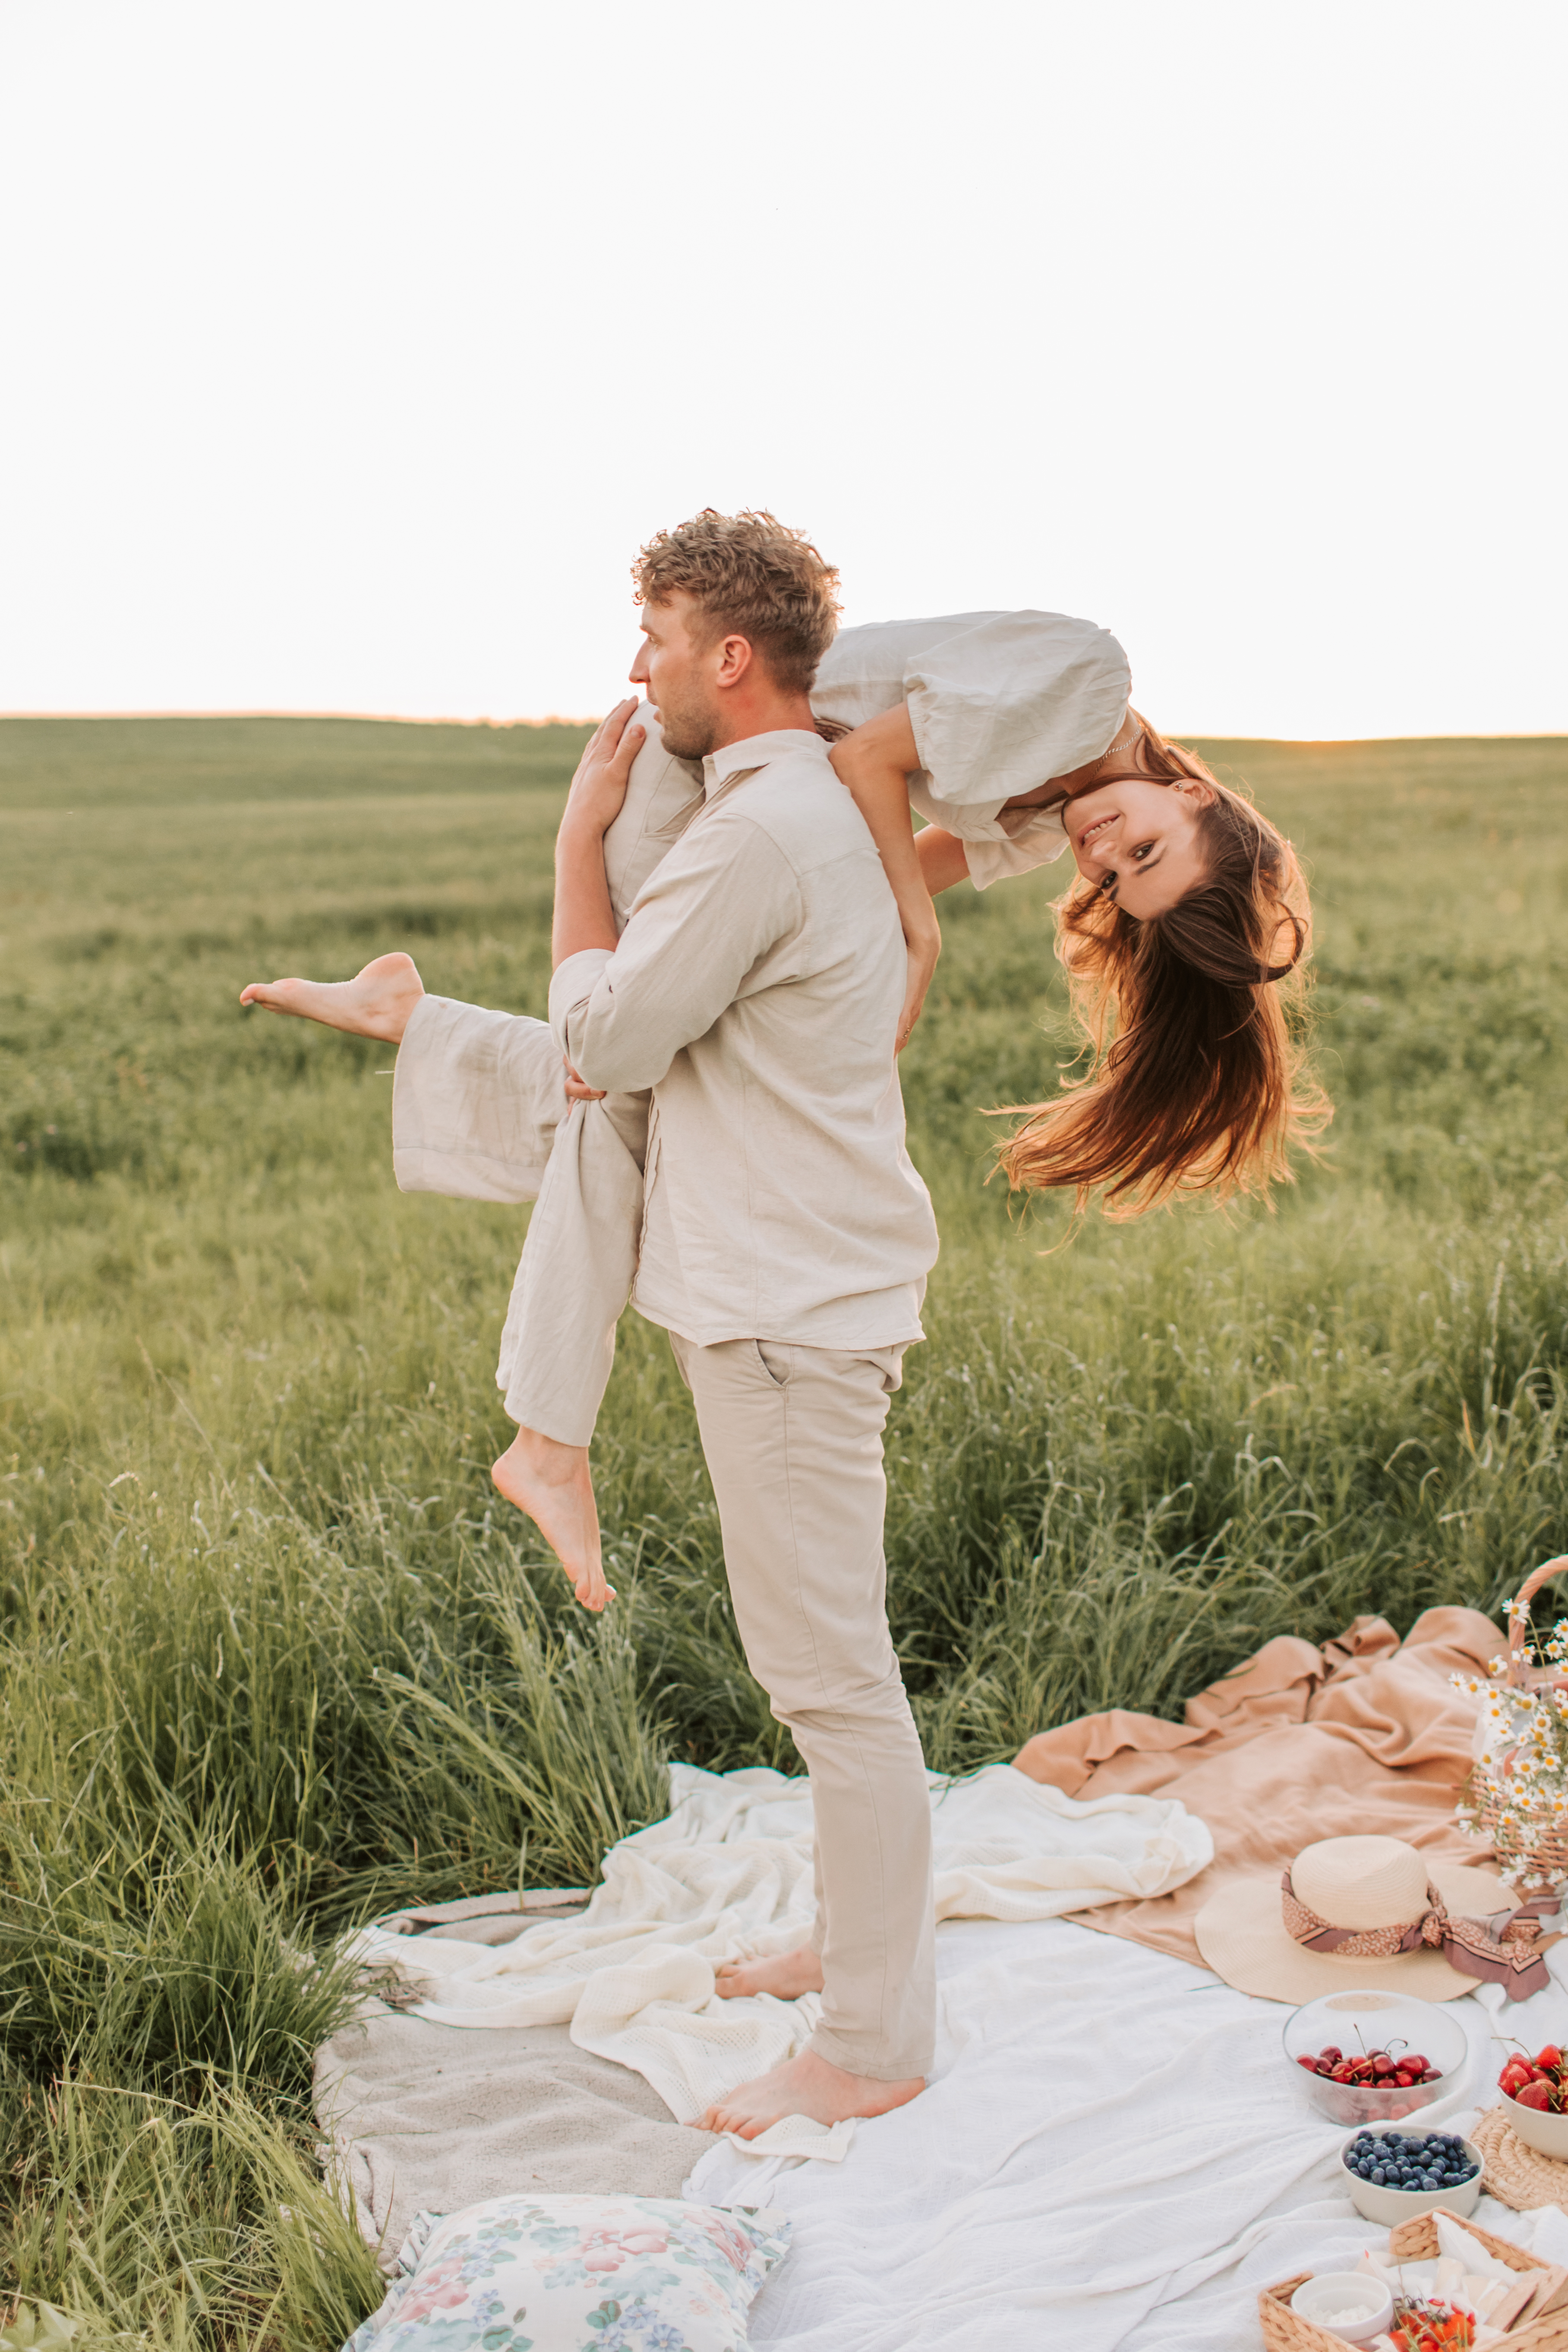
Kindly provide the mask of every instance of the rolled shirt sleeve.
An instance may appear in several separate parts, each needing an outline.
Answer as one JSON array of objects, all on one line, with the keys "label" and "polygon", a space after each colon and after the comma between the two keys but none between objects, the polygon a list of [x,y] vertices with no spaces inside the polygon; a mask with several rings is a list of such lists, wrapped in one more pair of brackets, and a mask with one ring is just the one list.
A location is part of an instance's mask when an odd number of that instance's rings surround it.
[{"label": "rolled shirt sleeve", "polygon": [[681,1048],[705,1034],[741,994],[753,967],[801,924],[801,901],[795,876],[771,838],[737,811],[721,804],[710,806],[676,843],[637,899],[616,950],[586,949],[563,960],[552,979],[549,1004],[552,1029],[564,1056],[588,1084],[611,1092],[657,1087]]}]

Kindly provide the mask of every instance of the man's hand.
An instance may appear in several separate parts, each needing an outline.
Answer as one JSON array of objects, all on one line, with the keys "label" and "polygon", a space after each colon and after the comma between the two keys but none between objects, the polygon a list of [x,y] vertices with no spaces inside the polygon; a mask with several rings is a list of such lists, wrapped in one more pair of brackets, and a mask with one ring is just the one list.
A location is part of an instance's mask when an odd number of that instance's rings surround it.
[{"label": "man's hand", "polygon": [[630,715],[637,707],[637,697],[625,698],[603,720],[585,747],[574,777],[562,826],[582,827],[602,836],[619,814],[626,796],[631,766],[646,738],[643,725],[628,726]]}]

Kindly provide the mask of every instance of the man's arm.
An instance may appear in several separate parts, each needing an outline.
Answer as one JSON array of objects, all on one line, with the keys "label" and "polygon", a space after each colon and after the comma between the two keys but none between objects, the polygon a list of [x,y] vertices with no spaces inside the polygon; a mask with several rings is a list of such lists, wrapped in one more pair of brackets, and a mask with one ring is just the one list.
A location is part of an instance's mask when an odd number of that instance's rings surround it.
[{"label": "man's arm", "polygon": [[795,874],[772,839],[732,805],[699,815],[646,885],[625,931],[612,950],[590,939],[558,963],[550,992],[551,1020],[561,1051],[591,1087],[630,1092],[658,1084],[682,1046],[705,1034],[732,1002],[757,961],[799,927],[803,909]]}]

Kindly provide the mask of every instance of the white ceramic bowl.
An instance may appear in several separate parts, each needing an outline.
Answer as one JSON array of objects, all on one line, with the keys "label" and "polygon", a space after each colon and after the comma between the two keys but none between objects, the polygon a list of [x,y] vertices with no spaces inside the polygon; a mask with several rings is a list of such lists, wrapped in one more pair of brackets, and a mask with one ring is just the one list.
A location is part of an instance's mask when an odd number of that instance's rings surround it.
[{"label": "white ceramic bowl", "polygon": [[[1351,2344],[1367,2343],[1388,2327],[1393,2318],[1393,2297],[1386,2287],[1366,2272],[1328,2273],[1306,2281],[1292,2295],[1290,2308],[1297,2315]],[[1371,2315],[1352,2323],[1335,2314],[1366,2308],[1369,2304],[1374,2306]]]},{"label": "white ceramic bowl", "polygon": [[1523,2106],[1505,2093],[1500,2093],[1500,2098],[1510,2127],[1522,2141],[1544,2155],[1559,2161],[1568,2162],[1568,2115],[1544,2112]]},{"label": "white ceramic bowl", "polygon": [[[1374,2126],[1396,2122],[1451,2094],[1468,2066],[1468,2046],[1462,2026],[1444,2008],[1394,1990],[1346,1987],[1294,2011],[1284,2025],[1283,2047],[1292,2073],[1317,2110],[1342,2126]],[[1296,2062],[1331,2044],[1350,2054],[1387,2046],[1391,2040],[1426,2055],[1440,2075],[1437,2082],[1384,2090],[1341,2083],[1308,2073]]]},{"label": "white ceramic bowl", "polygon": [[[1342,2145],[1341,2161],[1344,2185],[1357,2210],[1367,2220],[1392,2229],[1412,2217],[1441,2208],[1462,2219],[1470,2216],[1479,2202],[1482,2189],[1482,2160],[1480,2153],[1467,2138],[1460,2143],[1475,2169],[1464,2183],[1429,2190],[1406,2191],[1365,2180],[1342,2160],[1357,2135],[1352,2134]],[[1423,2131],[1394,2130],[1382,2126],[1379,2136],[1416,2141],[1427,2136]]]}]

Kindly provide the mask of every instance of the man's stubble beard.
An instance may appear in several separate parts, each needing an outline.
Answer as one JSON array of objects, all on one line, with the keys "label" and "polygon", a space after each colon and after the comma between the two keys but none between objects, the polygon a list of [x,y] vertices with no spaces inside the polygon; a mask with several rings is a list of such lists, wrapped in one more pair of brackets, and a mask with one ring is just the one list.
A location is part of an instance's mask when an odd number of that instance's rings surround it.
[{"label": "man's stubble beard", "polygon": [[659,707],[659,728],[665,750],[671,757],[690,761],[702,761],[715,748],[720,732],[718,713],[700,694],[674,699],[661,698]]}]

